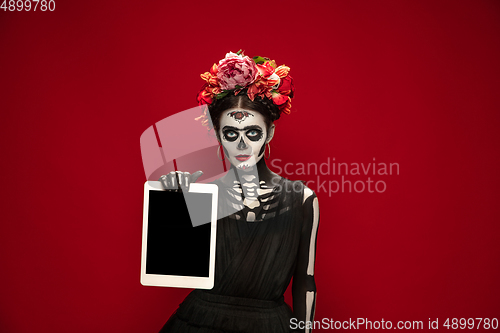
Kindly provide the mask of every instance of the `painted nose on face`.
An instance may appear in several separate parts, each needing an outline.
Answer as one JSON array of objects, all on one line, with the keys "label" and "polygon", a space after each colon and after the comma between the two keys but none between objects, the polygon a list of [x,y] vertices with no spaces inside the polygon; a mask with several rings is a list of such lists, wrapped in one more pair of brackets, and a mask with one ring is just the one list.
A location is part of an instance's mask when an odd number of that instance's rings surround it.
[{"label": "painted nose on face", "polygon": [[243,150],[247,148],[247,144],[244,142],[243,138],[241,138],[239,143],[238,144],[237,148],[241,150]]}]

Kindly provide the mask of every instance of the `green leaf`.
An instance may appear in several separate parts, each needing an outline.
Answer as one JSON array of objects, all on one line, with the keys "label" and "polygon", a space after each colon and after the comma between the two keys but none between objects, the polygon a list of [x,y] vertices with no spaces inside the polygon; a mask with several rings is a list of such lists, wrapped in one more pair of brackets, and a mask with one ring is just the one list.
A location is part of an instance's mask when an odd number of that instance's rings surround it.
[{"label": "green leaf", "polygon": [[243,89],[243,87],[238,85],[235,85],[235,88],[238,89]]},{"label": "green leaf", "polygon": [[259,56],[254,56],[253,59],[256,64],[263,64],[267,61],[266,58]]},{"label": "green leaf", "polygon": [[236,53],[237,55],[241,55],[243,52],[243,50],[241,49],[237,52]]},{"label": "green leaf", "polygon": [[216,99],[220,99],[226,96],[229,92],[230,91],[225,91],[216,95]]}]

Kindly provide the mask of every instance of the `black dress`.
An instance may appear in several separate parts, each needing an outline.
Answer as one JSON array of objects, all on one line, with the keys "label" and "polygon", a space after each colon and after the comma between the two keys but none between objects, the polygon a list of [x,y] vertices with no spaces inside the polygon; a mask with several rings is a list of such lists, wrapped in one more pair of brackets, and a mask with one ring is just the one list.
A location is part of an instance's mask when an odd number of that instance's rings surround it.
[{"label": "black dress", "polygon": [[166,323],[160,332],[201,333],[229,332],[248,333],[254,332],[265,333],[291,332],[290,320],[294,315],[289,305],[284,302],[283,295],[293,275],[302,231],[303,219],[302,206],[304,186],[301,182],[294,182],[281,178],[279,184],[271,192],[258,198],[261,203],[254,222],[247,222],[245,218],[248,209],[236,210],[241,202],[233,188],[229,188],[219,181],[214,181],[219,187],[219,216],[226,216],[218,220],[217,231],[215,278],[214,288],[210,290],[193,290]]}]

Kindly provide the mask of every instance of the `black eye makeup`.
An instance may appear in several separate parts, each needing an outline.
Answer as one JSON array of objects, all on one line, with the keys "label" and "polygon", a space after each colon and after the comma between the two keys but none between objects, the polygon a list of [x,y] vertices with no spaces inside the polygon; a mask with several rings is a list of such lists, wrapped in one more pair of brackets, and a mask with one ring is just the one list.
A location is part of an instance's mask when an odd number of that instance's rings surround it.
[{"label": "black eye makeup", "polygon": [[263,136],[263,132],[260,126],[257,126],[247,126],[243,128],[238,128],[231,126],[225,126],[222,130],[223,135],[224,139],[230,142],[236,141],[240,136],[240,132],[245,132],[245,136],[250,140],[255,142],[260,140]]},{"label": "black eye makeup", "polygon": [[239,135],[236,131],[232,130],[225,130],[223,131],[224,137],[227,141],[232,142],[236,140],[239,136]]},{"label": "black eye makeup", "polygon": [[246,136],[252,141],[259,141],[262,137],[263,134],[261,130],[257,129],[251,129],[246,132]]}]

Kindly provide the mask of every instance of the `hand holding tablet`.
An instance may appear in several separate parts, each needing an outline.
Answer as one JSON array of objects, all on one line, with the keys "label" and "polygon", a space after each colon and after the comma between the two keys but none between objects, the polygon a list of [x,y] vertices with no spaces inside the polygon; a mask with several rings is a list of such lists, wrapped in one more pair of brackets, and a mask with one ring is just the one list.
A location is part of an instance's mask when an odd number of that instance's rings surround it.
[{"label": "hand holding tablet", "polygon": [[165,189],[170,190],[176,190],[180,189],[185,190],[189,189],[191,183],[194,183],[203,173],[202,171],[198,171],[193,173],[192,175],[188,172],[175,171],[168,174],[160,177],[159,182],[163,185]]},{"label": "hand holding tablet", "polygon": [[[145,186],[141,267],[141,284],[151,286],[160,286],[211,289],[214,285],[218,186],[214,184],[197,184],[193,183],[202,173],[201,171],[193,174],[177,172],[164,176],[158,181],[146,181]],[[179,183],[184,190],[173,190],[179,188]]]}]

